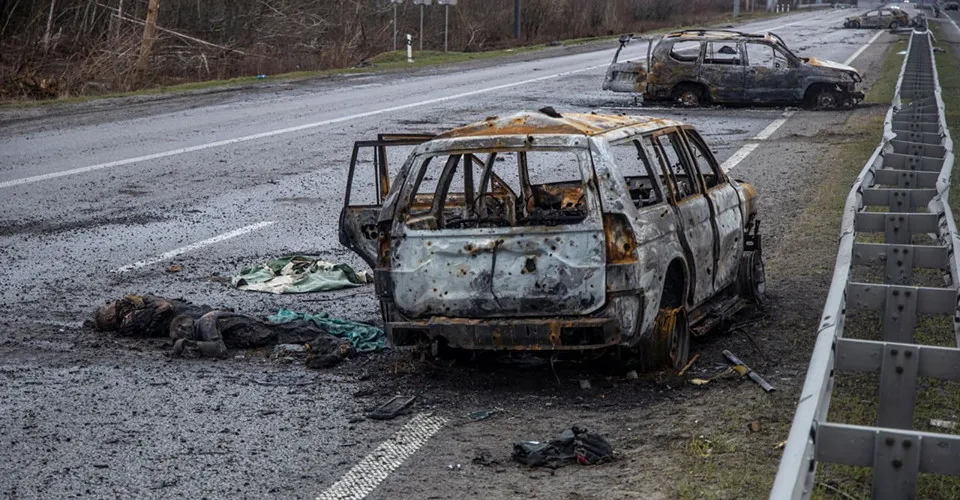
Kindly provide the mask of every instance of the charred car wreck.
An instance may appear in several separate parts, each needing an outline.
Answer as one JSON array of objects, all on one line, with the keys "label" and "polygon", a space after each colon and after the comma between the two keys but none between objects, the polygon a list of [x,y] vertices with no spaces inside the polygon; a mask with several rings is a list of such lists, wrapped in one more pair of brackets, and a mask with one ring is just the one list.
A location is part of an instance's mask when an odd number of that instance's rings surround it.
[{"label": "charred car wreck", "polygon": [[[558,113],[549,107],[539,111],[491,118],[429,138],[424,136],[381,136],[376,140],[355,143],[339,230],[340,241],[371,264],[389,340],[395,347],[428,343],[466,350],[595,350],[616,346],[633,348],[647,368],[680,367],[687,361],[691,334],[700,335],[750,302],[763,299],[764,282],[755,188],[727,177],[701,136],[689,125],[657,118]],[[393,179],[386,163],[390,147],[417,145]],[[373,178],[363,183],[358,153],[372,149]]]},{"label": "charred car wreck", "polygon": [[604,90],[642,94],[645,101],[674,100],[685,106],[695,106],[705,103],[758,104],[802,104],[818,109],[856,106],[864,97],[857,88],[862,79],[856,68],[835,62],[813,58],[801,58],[791,52],[782,39],[773,33],[763,35],[721,30],[693,30],[669,33],[648,48],[647,61],[618,62],[620,52],[632,38],[629,34],[620,38],[620,45],[608,70],[603,86]]}]

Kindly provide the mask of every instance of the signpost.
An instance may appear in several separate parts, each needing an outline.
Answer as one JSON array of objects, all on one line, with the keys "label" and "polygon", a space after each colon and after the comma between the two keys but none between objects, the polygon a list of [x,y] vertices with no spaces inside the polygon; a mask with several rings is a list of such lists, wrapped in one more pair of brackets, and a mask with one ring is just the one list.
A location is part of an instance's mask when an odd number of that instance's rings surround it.
[{"label": "signpost", "polygon": [[444,5],[445,11],[444,36],[444,52],[448,52],[448,44],[449,22],[449,9],[451,5],[456,5],[458,0],[437,0],[439,5]]}]

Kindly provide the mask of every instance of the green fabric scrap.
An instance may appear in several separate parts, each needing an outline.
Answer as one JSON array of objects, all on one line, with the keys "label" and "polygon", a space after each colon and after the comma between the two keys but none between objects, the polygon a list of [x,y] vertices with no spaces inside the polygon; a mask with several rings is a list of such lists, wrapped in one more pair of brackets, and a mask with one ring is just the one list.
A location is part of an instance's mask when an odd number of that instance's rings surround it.
[{"label": "green fabric scrap", "polygon": [[293,255],[276,259],[259,266],[242,269],[239,274],[231,279],[232,286],[242,290],[266,292],[278,294],[291,293],[305,293],[335,290],[359,286],[372,282],[372,275],[367,271],[357,272],[348,265],[324,261],[314,257],[299,255]]},{"label": "green fabric scrap", "polygon": [[320,328],[324,329],[332,335],[349,340],[357,352],[370,352],[383,350],[387,348],[385,332],[381,329],[368,324],[330,317],[328,313],[322,312],[318,314],[300,313],[285,309],[280,309],[277,314],[267,317],[268,321],[275,323],[286,323],[301,320],[311,322]]}]

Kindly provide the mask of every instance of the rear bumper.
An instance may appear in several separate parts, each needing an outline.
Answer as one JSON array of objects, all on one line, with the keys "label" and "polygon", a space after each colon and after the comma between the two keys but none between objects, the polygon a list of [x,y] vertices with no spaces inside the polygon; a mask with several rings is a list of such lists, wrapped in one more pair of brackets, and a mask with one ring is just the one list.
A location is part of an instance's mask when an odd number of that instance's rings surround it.
[{"label": "rear bumper", "polygon": [[439,340],[445,342],[449,347],[473,350],[585,350],[605,348],[620,343],[620,330],[615,318],[536,319],[492,320],[434,317],[426,321],[388,322],[385,326],[389,343],[396,347],[414,345],[425,340]]}]

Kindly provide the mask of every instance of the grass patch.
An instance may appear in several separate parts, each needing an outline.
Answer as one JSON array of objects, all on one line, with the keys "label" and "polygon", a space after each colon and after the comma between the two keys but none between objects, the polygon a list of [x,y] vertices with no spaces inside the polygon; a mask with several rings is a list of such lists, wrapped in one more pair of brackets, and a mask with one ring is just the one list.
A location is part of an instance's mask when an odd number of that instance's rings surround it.
[{"label": "grass patch", "polygon": [[[879,374],[845,374],[837,377],[831,401],[829,420],[833,422],[866,425],[877,424]],[[932,419],[955,421],[960,420],[960,383],[933,379],[919,379],[913,417],[913,429],[960,435],[960,429],[947,429],[931,426]],[[835,498],[840,494],[847,498],[869,498],[871,489],[873,472],[870,468],[821,463],[816,479],[818,484],[814,497]],[[951,44],[942,43],[945,53],[936,53],[937,67],[942,88],[948,126],[955,142],[960,125],[960,65]],[[919,315],[915,335],[916,343],[955,347],[951,318],[940,315]],[[916,498],[960,498],[960,477],[927,475],[923,474],[919,476]],[[862,311],[848,313],[845,335],[855,338],[867,338],[879,340],[880,332],[879,313]],[[953,171],[951,190],[955,195],[950,198],[951,211],[960,211],[960,186],[960,172]],[[941,26],[937,23],[930,23],[938,40],[944,40]],[[883,82],[884,87],[893,87],[892,82]],[[898,45],[894,50],[898,52],[906,48]],[[883,78],[887,79],[885,64]]]}]

